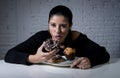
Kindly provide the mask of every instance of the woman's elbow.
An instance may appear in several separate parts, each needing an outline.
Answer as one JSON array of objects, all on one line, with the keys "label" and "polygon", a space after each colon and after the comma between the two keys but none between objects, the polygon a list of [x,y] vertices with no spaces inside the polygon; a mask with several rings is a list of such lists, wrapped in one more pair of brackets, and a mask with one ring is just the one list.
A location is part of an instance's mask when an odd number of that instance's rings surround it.
[{"label": "woman's elbow", "polygon": [[104,62],[105,60],[105,63],[109,62],[110,58],[110,54],[107,52],[105,56],[106,56]]},{"label": "woman's elbow", "polygon": [[6,62],[13,63],[14,61],[14,51],[13,50],[9,50],[6,54],[4,58],[5,63]]}]

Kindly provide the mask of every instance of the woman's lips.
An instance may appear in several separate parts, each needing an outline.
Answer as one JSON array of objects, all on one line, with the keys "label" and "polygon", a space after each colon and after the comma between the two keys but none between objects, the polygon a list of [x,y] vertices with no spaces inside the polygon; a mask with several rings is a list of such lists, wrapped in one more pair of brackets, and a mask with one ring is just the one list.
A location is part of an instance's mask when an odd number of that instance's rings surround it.
[{"label": "woman's lips", "polygon": [[55,36],[56,41],[57,40],[60,40],[61,36]]}]

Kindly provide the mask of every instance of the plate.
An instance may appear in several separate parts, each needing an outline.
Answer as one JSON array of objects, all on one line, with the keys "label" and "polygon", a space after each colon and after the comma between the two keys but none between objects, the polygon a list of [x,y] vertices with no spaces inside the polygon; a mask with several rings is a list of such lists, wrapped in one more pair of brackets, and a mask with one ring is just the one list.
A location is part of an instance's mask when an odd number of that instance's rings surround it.
[{"label": "plate", "polygon": [[65,59],[65,61],[58,63],[53,63],[47,62],[43,62],[43,64],[51,65],[56,66],[62,66],[66,67],[67,65],[67,67],[71,65],[73,62],[73,60],[67,60],[65,56],[63,56],[61,57]]}]

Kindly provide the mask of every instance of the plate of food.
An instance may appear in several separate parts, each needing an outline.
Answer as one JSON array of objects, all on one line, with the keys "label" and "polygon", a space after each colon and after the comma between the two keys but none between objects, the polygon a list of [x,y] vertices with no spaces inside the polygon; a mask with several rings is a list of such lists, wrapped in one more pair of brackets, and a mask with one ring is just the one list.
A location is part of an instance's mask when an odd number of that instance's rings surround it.
[{"label": "plate of food", "polygon": [[[64,55],[63,56],[58,54],[57,54],[49,60],[42,63],[45,64],[57,66],[70,66],[72,64],[75,57],[75,49],[70,47],[66,47],[63,52]],[[49,52],[56,48],[57,50],[58,48],[58,53],[60,49],[60,45],[58,41],[55,41],[51,39],[47,39],[45,42],[43,50],[43,52]]]},{"label": "plate of food", "polygon": [[70,66],[73,62],[73,60],[67,60],[65,56],[62,56],[62,57],[58,55],[55,56],[55,57],[45,62],[42,63],[44,64],[56,66],[61,66],[64,67],[62,66],[66,67]]}]

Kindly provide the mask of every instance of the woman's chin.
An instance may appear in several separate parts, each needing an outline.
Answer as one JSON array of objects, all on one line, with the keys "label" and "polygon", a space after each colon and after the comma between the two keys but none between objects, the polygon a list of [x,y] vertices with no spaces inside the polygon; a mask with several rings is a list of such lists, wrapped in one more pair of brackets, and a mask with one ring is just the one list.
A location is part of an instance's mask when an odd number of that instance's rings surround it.
[{"label": "woman's chin", "polygon": [[61,40],[56,39],[55,41],[56,41],[60,42]]},{"label": "woman's chin", "polygon": [[52,39],[52,40],[57,41],[61,41],[58,39],[54,39],[56,38]]},{"label": "woman's chin", "polygon": [[60,43],[62,43],[64,41],[59,38],[53,38],[55,39],[51,39],[57,41]]},{"label": "woman's chin", "polygon": [[54,39],[54,40],[59,42],[60,44],[62,41],[58,39]]}]

